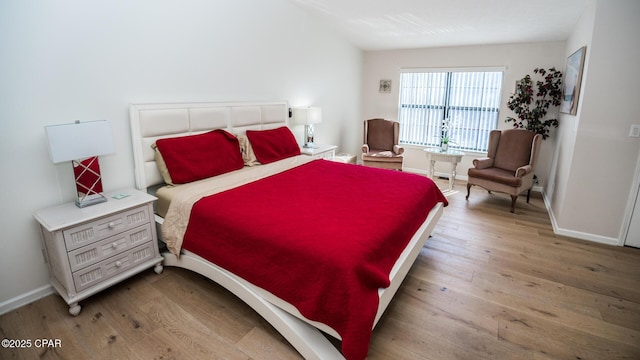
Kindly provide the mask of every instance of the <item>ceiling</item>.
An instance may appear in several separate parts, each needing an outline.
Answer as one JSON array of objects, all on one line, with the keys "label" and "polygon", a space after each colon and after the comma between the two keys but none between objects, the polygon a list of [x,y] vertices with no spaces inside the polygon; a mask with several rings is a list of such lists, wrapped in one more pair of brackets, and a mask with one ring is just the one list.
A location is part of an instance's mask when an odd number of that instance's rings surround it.
[{"label": "ceiling", "polygon": [[582,14],[589,0],[290,0],[327,21],[355,45],[364,50],[382,50],[469,45],[556,41],[566,40]]}]

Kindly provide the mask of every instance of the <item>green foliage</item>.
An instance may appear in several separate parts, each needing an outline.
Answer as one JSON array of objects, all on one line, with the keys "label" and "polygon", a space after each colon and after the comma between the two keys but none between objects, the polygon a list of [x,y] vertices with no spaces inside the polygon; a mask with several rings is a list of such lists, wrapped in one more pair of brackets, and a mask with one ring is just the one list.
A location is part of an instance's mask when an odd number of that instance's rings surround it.
[{"label": "green foliage", "polygon": [[549,135],[550,126],[558,127],[558,121],[556,118],[544,119],[550,108],[560,106],[562,94],[562,73],[553,67],[547,70],[540,68],[534,69],[534,73],[539,75],[543,78],[535,82],[536,88],[534,92],[534,82],[530,75],[527,75],[516,83],[516,92],[510,96],[506,106],[515,113],[518,119],[511,117],[507,117],[505,122],[513,122],[514,128],[523,128],[541,134],[545,140]]}]

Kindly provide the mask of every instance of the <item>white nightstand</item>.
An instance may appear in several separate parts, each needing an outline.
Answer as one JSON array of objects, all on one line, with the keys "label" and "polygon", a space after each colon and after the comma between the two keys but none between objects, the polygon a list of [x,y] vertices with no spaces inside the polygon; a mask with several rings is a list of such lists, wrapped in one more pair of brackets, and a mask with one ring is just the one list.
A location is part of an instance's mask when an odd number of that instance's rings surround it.
[{"label": "white nightstand", "polygon": [[316,144],[317,147],[313,148],[309,148],[301,147],[301,153],[305,155],[311,156],[317,159],[330,159],[334,157],[336,152],[337,146],[333,145]]},{"label": "white nightstand", "polygon": [[[152,202],[157,198],[146,193],[133,189],[126,189],[105,194],[107,202],[79,209],[73,202],[36,211],[33,216],[40,223],[45,253],[50,272],[52,285],[69,306],[69,313],[75,317],[82,310],[78,302],[117,283],[151,267],[159,274],[163,268],[161,264],[163,260],[159,253]],[[113,198],[118,195],[125,196],[120,199]]]}]

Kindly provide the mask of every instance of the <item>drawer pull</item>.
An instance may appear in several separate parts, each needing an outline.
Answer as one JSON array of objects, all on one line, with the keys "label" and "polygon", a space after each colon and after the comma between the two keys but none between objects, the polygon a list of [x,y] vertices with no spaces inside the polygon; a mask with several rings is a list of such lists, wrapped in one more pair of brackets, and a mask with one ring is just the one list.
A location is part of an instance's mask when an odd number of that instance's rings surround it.
[{"label": "drawer pull", "polygon": [[110,222],[108,225],[109,228],[112,229],[116,227],[116,224],[114,222]]},{"label": "drawer pull", "polygon": [[122,265],[121,261],[116,261],[115,266],[117,267],[121,267]]},{"label": "drawer pull", "polygon": [[112,248],[116,249],[118,247],[118,243],[114,242],[113,244],[112,242]]}]

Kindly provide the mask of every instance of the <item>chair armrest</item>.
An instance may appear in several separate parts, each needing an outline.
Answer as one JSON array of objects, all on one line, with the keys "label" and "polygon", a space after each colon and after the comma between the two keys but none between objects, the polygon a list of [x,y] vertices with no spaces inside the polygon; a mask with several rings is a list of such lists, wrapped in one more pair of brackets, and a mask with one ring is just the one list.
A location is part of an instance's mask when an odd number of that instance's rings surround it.
[{"label": "chair armrest", "polygon": [[526,165],[521,167],[520,167],[516,170],[515,175],[517,177],[522,177],[533,171],[533,169],[531,165]]},{"label": "chair armrest", "polygon": [[493,159],[488,157],[483,158],[473,159],[473,164],[476,169],[483,169],[488,168],[493,166]]},{"label": "chair armrest", "polygon": [[403,146],[395,145],[393,147],[393,152],[397,155],[399,155],[403,154],[404,150]]},{"label": "chair armrest", "polygon": [[364,154],[369,153],[369,146],[367,144],[363,144],[365,145],[362,145],[362,151]]}]

